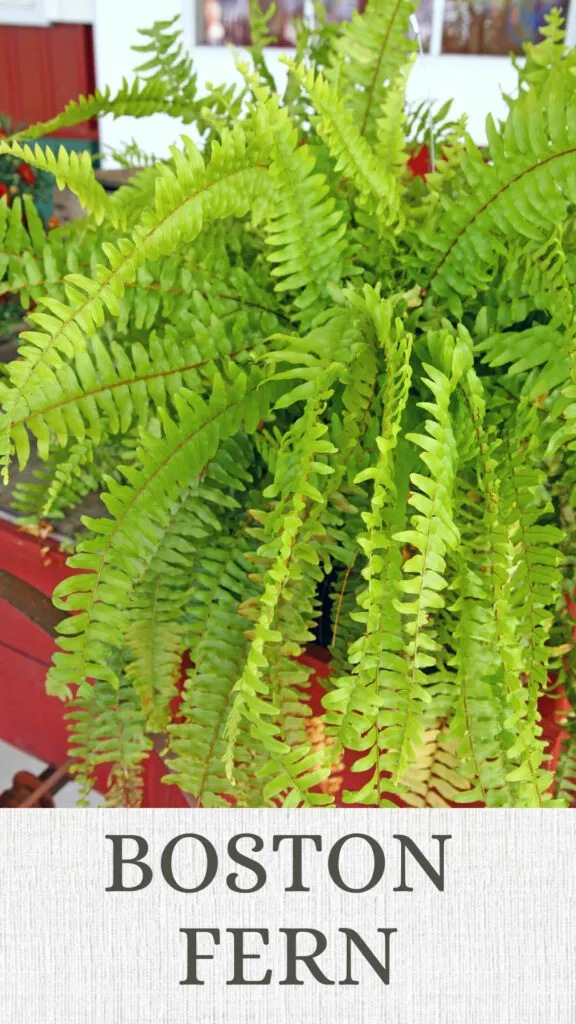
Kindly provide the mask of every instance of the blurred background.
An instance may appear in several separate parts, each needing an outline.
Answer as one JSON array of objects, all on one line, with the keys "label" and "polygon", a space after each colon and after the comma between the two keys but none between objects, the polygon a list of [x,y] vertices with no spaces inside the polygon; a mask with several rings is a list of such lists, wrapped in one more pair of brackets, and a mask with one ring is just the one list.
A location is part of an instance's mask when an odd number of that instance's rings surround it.
[{"label": "blurred background", "polygon": [[[95,86],[117,88],[125,76],[129,78],[138,61],[130,47],[139,42],[138,28],[149,27],[154,21],[179,15],[186,44],[194,54],[200,84],[235,80],[234,56],[227,47],[249,43],[248,0],[21,0],[0,0],[0,112],[23,125],[52,117],[73,97],[90,92]],[[442,102],[454,96],[453,114],[469,113],[469,129],[479,145],[485,141],[484,120],[489,111],[496,115],[504,113],[502,92],[513,91],[515,76],[507,54],[520,53],[523,42],[537,39],[546,14],[554,5],[562,8],[568,21],[568,42],[576,41],[576,1],[559,0],[555,3],[538,0],[479,2],[472,0],[421,0],[418,15],[425,58],[416,64],[409,87],[409,100],[436,99]],[[61,143],[70,149],[87,149],[100,154],[102,167],[115,167],[114,151],[133,139],[144,152],[162,157],[177,135],[178,125],[161,115],[140,122],[129,118],[87,123],[61,135]],[[286,73],[278,59],[294,42],[293,16],[314,20],[313,0],[278,0],[271,28],[278,41],[270,57],[270,67],[280,83]],[[366,0],[326,0],[327,17],[333,22],[350,17],[357,5],[361,11]]]}]

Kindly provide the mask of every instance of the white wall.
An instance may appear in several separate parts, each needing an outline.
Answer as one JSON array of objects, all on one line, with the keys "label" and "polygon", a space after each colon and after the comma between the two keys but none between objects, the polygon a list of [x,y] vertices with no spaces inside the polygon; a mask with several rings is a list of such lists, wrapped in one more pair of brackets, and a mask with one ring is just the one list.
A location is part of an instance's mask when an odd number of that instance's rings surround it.
[{"label": "white wall", "polygon": [[[236,73],[233,54],[227,48],[194,46],[194,0],[115,0],[94,0],[94,17],[96,72],[97,86],[109,84],[114,88],[120,86],[123,75],[129,78],[140,57],[130,51],[131,44],[143,41],[136,30],[140,27],[149,27],[156,19],[167,19],[181,13],[186,38],[194,55],[201,90],[208,80],[215,84],[240,78]],[[479,144],[485,141],[484,123],[488,111],[499,117],[506,113],[501,91],[513,92],[516,78],[509,59],[487,56],[443,56],[423,58],[416,64],[409,83],[408,99],[415,102],[430,97],[441,102],[454,97],[453,114],[469,113],[469,130]],[[125,117],[114,121],[108,117],[101,121],[100,136],[103,149],[118,147],[134,138],[143,150],[164,157],[168,146],[177,140],[182,126],[162,114],[152,118],[140,121]],[[280,84],[286,73],[279,61],[279,52],[275,49],[269,53],[269,65]],[[105,166],[113,166],[113,161],[106,159]]]},{"label": "white wall", "polygon": [[54,22],[68,22],[84,24],[91,24],[94,17],[93,0],[0,0],[0,24],[7,24],[41,26]]},{"label": "white wall", "polygon": [[93,0],[44,0],[45,6],[45,12],[49,21],[54,22],[67,22],[81,24],[89,24],[93,22],[94,18],[94,5]]},{"label": "white wall", "polygon": [[[182,12],[182,0],[132,0],[94,0],[94,37],[96,84],[100,89],[108,85],[115,91],[121,86],[123,78],[132,79],[134,67],[145,61],[145,56],[131,52],[131,45],[146,43],[145,39],[138,34],[138,28],[149,28],[156,20],[168,20]],[[100,143],[104,153],[108,147],[117,148],[134,137],[143,150],[161,157],[165,155],[170,144],[177,141],[181,126],[166,115],[159,114],[143,120],[125,117],[114,120],[108,116],[100,121]],[[111,159],[104,159],[103,166],[115,166]]]},{"label": "white wall", "polygon": [[510,60],[505,57],[457,55],[445,55],[437,57],[425,57],[416,62],[408,84],[407,97],[410,102],[417,102],[428,97],[441,103],[453,98],[451,116],[468,115],[468,129],[477,143],[482,144],[486,142],[485,123],[488,112],[497,117],[504,117],[507,109],[502,93],[515,93],[517,76]]}]

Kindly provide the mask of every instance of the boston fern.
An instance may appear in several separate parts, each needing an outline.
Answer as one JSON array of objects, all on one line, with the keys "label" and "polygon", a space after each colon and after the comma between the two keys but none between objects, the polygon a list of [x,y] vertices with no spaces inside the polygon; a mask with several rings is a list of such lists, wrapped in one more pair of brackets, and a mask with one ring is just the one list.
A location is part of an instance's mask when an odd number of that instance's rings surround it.
[{"label": "boston fern", "polygon": [[[576,786],[576,730],[568,717],[566,746],[554,777],[549,770],[538,701],[550,688],[572,695],[572,630],[568,597],[574,589],[576,450],[576,54],[565,49],[560,14],[553,11],[540,41],[518,65],[518,90],[502,123],[487,119],[488,150],[482,151],[446,110],[408,109],[404,94],[417,47],[410,34],[411,2],[371,0],[365,13],[337,27],[323,23],[313,32],[301,24],[283,98],[277,93],[264,59],[268,19],[253,5],[252,64],[238,62],[244,85],[214,88],[204,97],[172,22],[147,31],[141,75],[114,96],[108,91],[71,103],[61,117],[26,130],[27,141],[93,116],[165,112],[192,126],[168,160],[145,167],[113,195],[98,184],[88,157],[42,149],[14,136],[0,142],[0,151],[53,174],[78,196],[88,215],[70,226],[45,233],[31,202],[0,203],[0,272],[28,311],[28,326],[1,382],[1,457],[6,481],[15,458],[24,468],[34,444],[44,465],[35,482],[16,488],[16,504],[29,520],[58,519],[95,489],[102,491],[102,516],[86,519],[69,564],[77,572],[56,588],[55,604],[65,611],[47,691],[64,699],[80,778],[89,786],[96,764],[110,764],[110,803],[137,803],[143,763],[154,741],[163,748],[168,775],[202,806],[325,806],[333,800],[333,775],[351,751],[359,784],[343,793],[344,802],[373,806],[467,803],[517,807],[566,806]],[[322,719],[309,728],[309,669],[299,660],[330,607],[331,665]],[[431,143],[437,161],[425,181],[410,174],[410,154]]]}]

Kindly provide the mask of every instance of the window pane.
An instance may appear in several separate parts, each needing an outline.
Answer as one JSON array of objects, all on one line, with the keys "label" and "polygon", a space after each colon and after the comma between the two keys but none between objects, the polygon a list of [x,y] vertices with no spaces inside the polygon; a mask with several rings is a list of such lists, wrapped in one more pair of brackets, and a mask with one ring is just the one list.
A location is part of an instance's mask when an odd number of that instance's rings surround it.
[{"label": "window pane", "polygon": [[[327,21],[331,23],[335,23],[351,19],[353,11],[358,7],[356,0],[325,0],[325,6]],[[360,9],[364,8],[365,4],[360,4]]]},{"label": "window pane", "polygon": [[[248,0],[204,0],[204,42],[211,45],[221,45],[232,43],[239,46],[250,44],[249,20],[248,15]],[[295,40],[295,33],[291,22],[294,17],[303,17],[304,7],[304,0],[277,0],[275,13],[269,24],[270,32],[277,38],[279,46],[292,46]],[[364,10],[367,0],[325,0],[327,20],[332,23],[350,19],[355,9]],[[424,47],[427,51],[430,35],[434,0],[422,0],[417,13]],[[262,0],[262,9],[267,10],[268,0]]]},{"label": "window pane", "polygon": [[545,17],[553,7],[560,7],[566,15],[568,0],[554,0],[550,3],[537,0],[522,0],[518,2],[511,0],[500,0],[496,2],[476,2],[472,0],[446,0],[443,30],[442,51],[446,53],[464,53],[506,55],[511,51],[521,54],[523,42],[538,42],[539,31],[545,22]]},{"label": "window pane", "polygon": [[[231,43],[239,45],[250,45],[249,14],[248,0],[204,0],[204,41],[209,44],[220,45]],[[277,0],[275,13],[269,23],[269,32],[277,38],[277,46],[290,46],[294,44],[295,34],[291,21],[294,17],[303,17],[304,0]],[[266,10],[270,4],[263,1],[261,9]]]},{"label": "window pane", "polygon": [[[366,7],[366,0],[324,0],[328,22],[335,23],[345,20],[349,20],[352,16],[353,11],[357,8],[362,13]],[[432,27],[432,17],[435,0],[421,0],[417,8],[417,16],[424,50],[428,51]]]},{"label": "window pane", "polygon": [[416,13],[420,31],[420,35],[422,42],[424,51],[428,53],[432,29],[433,11],[435,4],[435,0],[421,0]]}]

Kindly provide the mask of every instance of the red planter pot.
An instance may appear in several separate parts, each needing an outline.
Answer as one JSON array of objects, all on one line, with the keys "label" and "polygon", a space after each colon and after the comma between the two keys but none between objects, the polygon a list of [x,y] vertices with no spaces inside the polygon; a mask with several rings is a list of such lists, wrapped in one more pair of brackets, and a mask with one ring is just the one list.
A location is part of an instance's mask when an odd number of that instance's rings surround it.
[{"label": "red planter pot", "polygon": [[[55,644],[44,630],[0,597],[0,739],[47,762],[60,765],[67,759],[67,741],[62,702],[46,694],[44,684]],[[48,597],[58,582],[70,574],[65,564],[66,557],[54,541],[42,541],[18,529],[6,521],[0,520],[0,569],[29,584]],[[164,785],[161,780],[166,773],[166,766],[153,751],[145,762],[143,807],[189,807],[188,801],[178,787]],[[540,703],[544,735],[549,745],[551,771],[556,768],[563,736],[562,715],[571,709],[567,699],[546,697]],[[300,660],[313,669],[310,690],[310,706],[313,719],[322,713],[322,700],[329,671],[329,655],[325,648],[311,647]],[[337,806],[341,806],[341,792],[346,789],[357,789],[368,780],[369,773],[351,773],[352,766],[359,755],[348,751],[338,773],[335,797]],[[103,793],[106,788],[107,770],[104,766],[97,774],[97,789]]]}]

